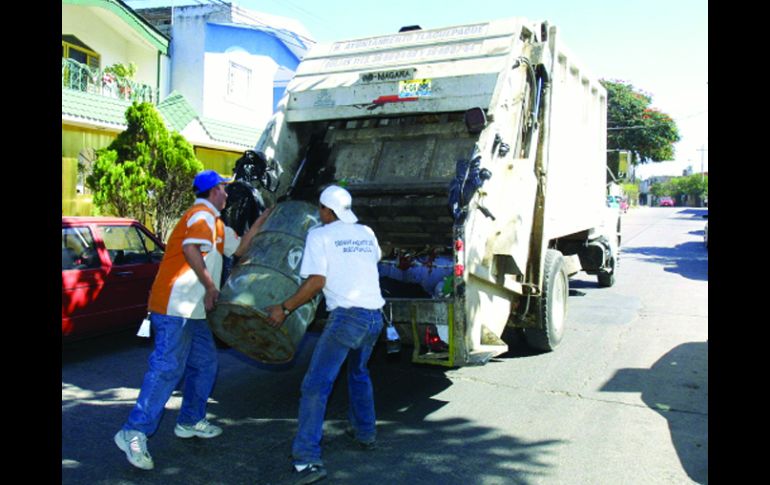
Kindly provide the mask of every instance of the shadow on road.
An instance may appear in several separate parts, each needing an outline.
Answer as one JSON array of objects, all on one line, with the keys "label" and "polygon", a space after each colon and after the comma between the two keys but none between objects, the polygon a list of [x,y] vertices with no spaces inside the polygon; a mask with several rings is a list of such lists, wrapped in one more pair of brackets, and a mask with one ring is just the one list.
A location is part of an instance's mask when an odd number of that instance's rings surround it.
[{"label": "shadow on road", "polygon": [[[182,395],[176,390],[157,431],[147,442],[157,467],[151,471],[138,470],[130,465],[111,440],[133,406],[152,347],[138,350],[134,335],[113,336],[102,342],[95,340],[70,351],[62,360],[62,483],[135,484],[279,484],[291,479],[289,455],[296,426],[300,385],[318,335],[309,333],[294,366],[271,370],[246,363],[233,349],[219,349],[220,373],[208,408],[209,418],[223,426],[226,433],[213,440],[192,439],[184,440],[174,437],[173,429]],[[359,451],[343,432],[347,419],[347,388],[344,368],[328,403],[323,452],[329,475],[326,483],[358,484],[407,483],[411,484],[526,483],[537,481],[552,466],[554,450],[561,442],[557,440],[528,441],[500,433],[499,428],[483,426],[461,417],[442,418],[434,415],[448,403],[435,397],[452,385],[445,369],[411,365],[406,351],[396,360],[388,359],[379,344],[370,364],[377,406],[378,426],[378,449],[372,453]]]},{"label": "shadow on road", "polygon": [[702,216],[708,214],[708,208],[689,208],[687,209],[683,209],[676,212],[676,215],[689,216],[689,218],[702,219]]},{"label": "shadow on road", "polygon": [[649,369],[620,369],[600,390],[606,392],[641,392],[641,399],[647,406],[661,414],[667,420],[673,444],[683,467],[691,479],[699,483],[707,483],[708,479],[708,341],[687,343],[677,346],[664,355]]},{"label": "shadow on road", "polygon": [[626,248],[623,250],[624,254],[632,254],[644,256],[646,261],[664,266],[664,271],[675,273],[689,279],[705,281],[708,280],[708,253],[702,241],[691,241],[672,247],[646,247]]}]

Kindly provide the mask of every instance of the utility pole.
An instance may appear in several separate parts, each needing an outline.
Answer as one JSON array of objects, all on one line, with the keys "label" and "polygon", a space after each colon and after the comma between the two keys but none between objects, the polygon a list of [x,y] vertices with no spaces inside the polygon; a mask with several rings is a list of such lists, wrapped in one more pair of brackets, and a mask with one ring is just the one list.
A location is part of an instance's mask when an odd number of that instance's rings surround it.
[{"label": "utility pole", "polygon": [[702,180],[706,179],[705,178],[704,167],[704,153],[709,150],[705,149],[705,145],[702,145],[701,149],[695,150],[701,152],[701,170]]},{"label": "utility pole", "polygon": [[[700,149],[696,150],[701,152],[701,176],[702,184],[705,180],[704,165],[704,154],[707,150],[706,148],[705,150],[705,145],[702,145]],[[701,207],[703,204],[703,202],[701,202]]]}]

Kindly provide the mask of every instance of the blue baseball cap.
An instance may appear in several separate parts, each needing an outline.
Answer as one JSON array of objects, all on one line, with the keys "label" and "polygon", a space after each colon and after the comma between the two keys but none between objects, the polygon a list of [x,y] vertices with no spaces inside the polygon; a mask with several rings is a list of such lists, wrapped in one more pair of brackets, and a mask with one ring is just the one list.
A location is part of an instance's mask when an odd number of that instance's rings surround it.
[{"label": "blue baseball cap", "polygon": [[228,183],[232,182],[232,178],[228,179],[222,177],[215,170],[205,170],[197,174],[194,179],[193,186],[196,193],[206,192],[220,183]]}]

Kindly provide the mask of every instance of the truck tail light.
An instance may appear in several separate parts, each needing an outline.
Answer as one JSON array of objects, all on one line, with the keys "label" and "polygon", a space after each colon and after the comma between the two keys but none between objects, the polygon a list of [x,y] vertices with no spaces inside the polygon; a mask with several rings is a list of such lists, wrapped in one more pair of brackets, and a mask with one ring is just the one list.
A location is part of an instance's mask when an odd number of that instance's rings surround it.
[{"label": "truck tail light", "polygon": [[457,278],[463,276],[464,272],[464,244],[463,240],[458,238],[454,241],[455,257],[454,274]]},{"label": "truck tail light", "polygon": [[425,331],[424,344],[428,347],[429,351],[434,352],[443,352],[448,350],[448,344],[441,339],[439,335],[435,325],[427,325]]}]

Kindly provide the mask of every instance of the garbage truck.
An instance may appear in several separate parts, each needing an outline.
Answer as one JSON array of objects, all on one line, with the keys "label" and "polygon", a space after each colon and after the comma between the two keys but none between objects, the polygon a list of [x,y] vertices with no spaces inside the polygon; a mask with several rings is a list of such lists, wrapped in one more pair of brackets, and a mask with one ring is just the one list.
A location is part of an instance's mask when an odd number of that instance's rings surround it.
[{"label": "garbage truck", "polygon": [[[330,183],[344,186],[353,196],[353,212],[376,233],[383,255],[379,265],[385,317],[403,343],[411,345],[413,362],[456,367],[484,363],[508,350],[503,331],[519,333],[530,347],[552,352],[564,339],[570,276],[582,271],[596,276],[598,287],[614,285],[620,246],[620,215],[606,206],[606,91],[563,43],[556,26],[517,17],[443,28],[410,30],[391,34],[318,45],[302,60],[276,112],[253,149],[278,176],[277,189],[263,194],[267,204],[286,208],[261,250],[246,257],[233,268],[253,277],[229,278],[211,323],[217,336],[262,361],[288,361],[307,326],[323,319],[323,305],[313,300],[277,331],[266,325],[264,307],[286,299],[300,283],[298,270],[304,234],[317,224],[317,194]],[[287,223],[294,231],[291,244],[278,252],[276,236]],[[267,266],[288,284],[259,272]],[[281,339],[283,352],[264,351]]]}]

